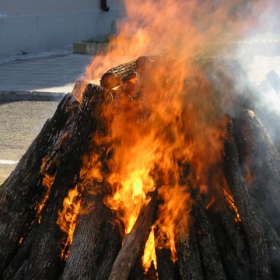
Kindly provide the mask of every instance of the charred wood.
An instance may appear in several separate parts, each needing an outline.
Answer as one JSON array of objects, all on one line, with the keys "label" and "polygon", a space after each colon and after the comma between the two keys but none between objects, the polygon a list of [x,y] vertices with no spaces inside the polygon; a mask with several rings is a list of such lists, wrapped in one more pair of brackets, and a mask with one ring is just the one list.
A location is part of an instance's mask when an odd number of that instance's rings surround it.
[{"label": "charred wood", "polygon": [[115,87],[120,85],[122,83],[127,81],[136,76],[136,65],[135,60],[130,61],[132,62],[125,63],[113,68],[109,70],[101,77],[100,84],[101,86],[106,88],[106,89],[110,90]]},{"label": "charred wood", "polygon": [[220,256],[214,236],[213,227],[208,218],[206,212],[205,208],[199,194],[198,194],[196,198],[196,202],[193,208],[193,214],[195,218],[195,223],[194,225],[196,233],[196,237],[200,256],[201,262],[204,278],[208,280],[220,279],[227,279],[226,274],[224,270]]},{"label": "charred wood", "polygon": [[191,217],[191,221],[188,225],[186,224],[181,224],[178,233],[176,243],[176,247],[179,267],[180,279],[193,280],[205,280],[202,269],[202,265],[200,255],[196,238],[195,230],[193,226],[194,219]]},{"label": "charred wood", "polygon": [[103,201],[104,195],[104,190],[102,190],[102,186],[98,186],[100,190],[91,189],[97,194],[90,193],[86,190],[83,198],[81,214],[80,214],[75,232],[72,246],[70,248],[70,254],[66,262],[63,274],[62,279],[80,279],[84,280],[91,279],[108,279],[112,268],[113,263],[121,247],[121,238],[119,230],[114,222],[115,218],[113,213],[105,205]]},{"label": "charred wood", "polygon": [[228,139],[225,143],[225,173],[229,187],[233,195],[236,206],[240,214],[242,221],[242,226],[244,230],[247,244],[249,248],[251,261],[251,275],[252,279],[258,279],[260,280],[271,279],[271,272],[269,264],[269,260],[267,247],[265,241],[264,233],[259,219],[256,214],[256,210],[253,203],[239,166],[239,161],[237,147],[234,137],[234,131],[231,119],[229,122]]},{"label": "charred wood", "polygon": [[0,189],[0,260],[0,273],[2,272],[18,249],[20,239],[26,236],[37,215],[36,210],[40,202],[40,198],[45,195],[46,189],[42,184],[43,176],[40,172],[43,159],[52,149],[60,135],[67,122],[71,121],[71,117],[77,110],[79,103],[70,95],[66,95],[59,105],[52,119],[48,120],[19,163],[8,179],[4,182]]},{"label": "charred wood", "polygon": [[280,154],[273,144],[266,130],[260,121],[252,111],[247,110],[242,112],[242,113],[235,121],[235,126],[236,132],[235,137],[237,141],[240,156],[240,162],[243,168],[243,173],[248,176],[248,171],[252,181],[247,182],[251,194],[259,204],[263,212],[269,220],[276,230],[279,235],[280,233],[280,223],[279,219],[280,211]]},{"label": "charred wood", "polygon": [[225,204],[219,206],[219,210],[214,210],[214,205],[208,209],[208,215],[213,226],[214,234],[218,249],[220,253],[222,263],[226,273],[228,279],[232,280],[245,279],[250,279],[250,258],[248,250],[244,241],[244,233],[242,229],[242,225],[240,225],[240,221],[236,221],[236,213],[228,207],[225,203],[221,202],[221,204]]},{"label": "charred wood", "polygon": [[155,240],[157,241],[156,248],[157,269],[159,279],[168,280],[176,279],[175,278],[174,264],[173,264],[171,251],[169,247],[168,237],[163,235],[165,234],[159,230],[161,229],[157,228],[156,227],[155,234]]},{"label": "charred wood", "polygon": [[151,195],[151,199],[147,205],[143,207],[135,224],[131,232],[127,235],[125,237],[123,241],[123,246],[118,255],[114,263],[109,279],[111,280],[124,279],[128,279],[130,273],[136,261],[141,255],[144,251],[145,244],[147,240],[151,230],[153,224],[155,219],[157,204],[157,191],[154,191]]}]

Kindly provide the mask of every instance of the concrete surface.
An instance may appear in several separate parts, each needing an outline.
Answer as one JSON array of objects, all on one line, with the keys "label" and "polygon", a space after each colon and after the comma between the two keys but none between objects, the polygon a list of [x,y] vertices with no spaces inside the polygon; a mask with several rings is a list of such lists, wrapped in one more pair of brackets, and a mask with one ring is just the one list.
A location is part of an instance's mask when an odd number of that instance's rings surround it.
[{"label": "concrete surface", "polygon": [[44,101],[37,98],[35,100],[31,98],[28,99],[18,96],[18,98],[13,100],[0,100],[0,184],[4,181],[13,170],[18,162],[39,132],[47,119],[52,117],[60,100],[59,99]]},{"label": "concrete surface", "polygon": [[38,57],[22,60],[7,61],[3,60],[0,64],[0,95],[10,94],[12,92],[17,92],[22,95],[34,92],[35,95],[42,95],[42,91],[48,95],[51,93],[65,94],[72,91],[73,86],[76,80],[83,75],[85,68],[91,61],[93,57],[86,55],[82,55],[69,53],[66,51],[65,53],[51,54],[51,56],[42,57]]}]

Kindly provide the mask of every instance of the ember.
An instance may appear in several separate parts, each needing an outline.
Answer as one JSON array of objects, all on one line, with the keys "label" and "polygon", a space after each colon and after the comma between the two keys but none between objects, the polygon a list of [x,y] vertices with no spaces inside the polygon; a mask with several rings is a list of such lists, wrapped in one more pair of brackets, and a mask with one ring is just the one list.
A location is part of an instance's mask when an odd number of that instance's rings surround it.
[{"label": "ember", "polygon": [[[71,94],[66,95],[59,105],[52,119],[48,120],[42,130],[21,160],[15,170],[0,188],[0,260],[0,271],[2,279],[108,279],[112,280],[139,279],[273,279],[280,278],[280,178],[280,155],[258,116],[258,111],[254,106],[253,88],[248,82],[239,84],[236,77],[246,80],[246,75],[237,61],[230,59],[207,59],[200,57],[185,58],[178,46],[186,45],[186,52],[196,47],[196,41],[186,43],[190,39],[183,36],[184,31],[174,17],[182,14],[182,5],[169,1],[143,1],[142,7],[156,34],[165,26],[171,38],[161,36],[157,52],[169,55],[138,56],[138,52],[145,53],[153,44],[149,26],[144,24],[131,44],[127,42],[129,35],[123,38],[126,52],[134,44],[140,47],[130,51],[130,55],[139,58],[115,66],[103,74],[109,58],[105,58],[100,68],[100,57],[89,66],[84,80],[77,82]],[[167,19],[155,18],[147,4],[160,5],[164,15],[174,20],[170,26]],[[197,39],[191,18],[186,18],[190,33]],[[124,23],[120,28],[123,34],[128,35],[131,27]],[[141,22],[136,16],[138,7],[134,5],[128,14]],[[100,86],[90,83],[96,74],[101,77]],[[109,51],[111,55],[120,55],[119,50],[112,47]],[[189,6],[188,16],[196,5],[191,0]],[[183,41],[174,48],[175,37]],[[209,28],[209,35],[218,32]],[[224,16],[219,9],[213,13]],[[181,59],[174,59],[176,52]]]}]

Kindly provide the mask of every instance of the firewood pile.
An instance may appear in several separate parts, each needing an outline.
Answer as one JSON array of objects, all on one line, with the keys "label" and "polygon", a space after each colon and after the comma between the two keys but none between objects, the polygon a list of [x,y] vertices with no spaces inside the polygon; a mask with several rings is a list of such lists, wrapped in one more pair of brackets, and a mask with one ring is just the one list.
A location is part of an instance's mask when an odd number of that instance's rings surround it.
[{"label": "firewood pile", "polygon": [[[185,279],[189,280],[242,279],[280,279],[280,155],[255,110],[252,91],[245,74],[236,61],[228,60],[203,62],[194,60],[178,61],[159,56],[144,56],[109,70],[101,77],[100,86],[81,81],[77,82],[71,94],[66,95],[59,105],[53,117],[48,120],[13,172],[0,188],[0,279],[38,279],[42,280],[95,279],[123,280],[128,279]],[[145,261],[148,243],[152,244],[151,261]],[[125,193],[126,184],[130,187]]]}]

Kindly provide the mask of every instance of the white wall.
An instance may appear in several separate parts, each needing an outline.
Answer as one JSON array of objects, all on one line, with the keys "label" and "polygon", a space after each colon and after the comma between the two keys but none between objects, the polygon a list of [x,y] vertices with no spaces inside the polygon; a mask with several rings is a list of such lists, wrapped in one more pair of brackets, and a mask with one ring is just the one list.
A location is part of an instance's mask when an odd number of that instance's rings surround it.
[{"label": "white wall", "polygon": [[99,37],[100,36],[110,34],[114,21],[124,15],[124,10],[122,6],[121,0],[108,0],[107,4],[110,8],[109,12],[105,12],[100,9],[100,0],[6,0],[0,0],[0,57],[27,52],[33,52],[43,50],[48,50],[67,46],[76,41]]}]

